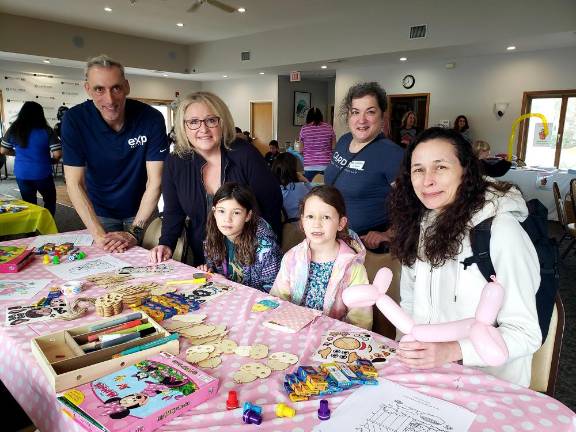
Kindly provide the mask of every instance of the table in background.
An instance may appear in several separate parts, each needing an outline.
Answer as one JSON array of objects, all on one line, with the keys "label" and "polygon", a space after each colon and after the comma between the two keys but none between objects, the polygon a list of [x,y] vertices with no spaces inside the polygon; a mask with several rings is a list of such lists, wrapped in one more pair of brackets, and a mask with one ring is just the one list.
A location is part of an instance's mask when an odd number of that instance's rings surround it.
[{"label": "table in background", "polygon": [[12,235],[17,234],[33,233],[37,231],[41,234],[54,234],[58,232],[54,219],[48,210],[42,207],[20,200],[14,200],[8,204],[26,206],[27,208],[19,212],[14,213],[8,212],[0,214],[0,236]]},{"label": "table in background", "polygon": [[[552,171],[539,170],[534,168],[519,168],[515,169],[511,169],[503,176],[497,179],[517,184],[523,194],[526,201],[536,198],[540,200],[548,209],[548,219],[558,221],[556,207],[552,188],[553,182],[557,182],[560,190],[561,196],[565,196],[569,192],[571,179],[576,178],[576,174],[571,174],[565,171],[560,171],[556,170]],[[547,177],[545,186],[536,182],[543,177]]]},{"label": "table in background", "polygon": [[[550,430],[556,432],[576,430],[576,415],[561,403],[547,396],[500,380],[475,369],[452,364],[426,371],[412,370],[393,359],[377,366],[380,376],[426,394],[464,407],[478,415],[470,431]],[[220,388],[217,396],[209,401],[184,413],[158,430],[165,431],[215,431],[246,430],[308,432],[319,422],[317,415],[319,399],[290,404],[282,385],[284,374],[290,371],[274,372],[269,378],[242,385],[233,383],[232,375],[242,364],[255,361],[248,358],[225,354],[223,365],[215,369],[205,369],[208,373],[220,379]],[[41,432],[80,431],[80,427],[60,411],[53,391],[31,353],[30,338],[96,321],[101,319],[93,313],[85,317],[71,322],[57,320],[40,323],[0,329],[0,378]],[[299,364],[317,364],[310,360],[325,333],[330,330],[360,330],[354,326],[322,316],[297,334],[288,334],[269,330],[261,325],[267,312],[251,313],[252,304],[268,296],[261,292],[238,284],[230,283],[236,290],[202,305],[200,312],[207,314],[207,322],[226,324],[230,332],[229,337],[240,345],[267,344],[271,352],[284,351],[297,354],[300,359]],[[228,390],[237,390],[240,402],[250,401],[263,407],[263,423],[256,428],[242,424],[240,409],[226,411],[226,402]],[[55,278],[38,259],[30,266],[17,274],[4,275],[12,279]],[[133,265],[147,265],[148,250],[135,248],[117,257]],[[274,405],[280,402],[288,403],[296,408],[297,414],[294,418],[275,418]],[[196,269],[177,262],[170,262],[176,269],[171,275],[153,279],[188,278]],[[334,411],[352,390],[328,397],[330,408]],[[181,338],[180,357],[184,358],[188,342]],[[96,248],[86,248],[89,258],[101,255]],[[100,295],[102,290],[92,289],[86,295]],[[18,244],[22,241],[10,241],[3,244]],[[5,310],[1,311],[0,319],[5,320]],[[380,341],[387,341],[382,336],[375,335]],[[36,299],[44,296],[46,292],[37,294]],[[19,304],[33,303],[30,299]]]}]

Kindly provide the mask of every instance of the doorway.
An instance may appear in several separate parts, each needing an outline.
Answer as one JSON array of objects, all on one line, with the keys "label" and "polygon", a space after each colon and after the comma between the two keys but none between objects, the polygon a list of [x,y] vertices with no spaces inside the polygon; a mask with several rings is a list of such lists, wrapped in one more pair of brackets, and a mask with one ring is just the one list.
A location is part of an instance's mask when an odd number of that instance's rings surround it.
[{"label": "doorway", "polygon": [[416,128],[418,132],[422,131],[428,127],[428,115],[429,109],[430,93],[419,93],[415,94],[388,95],[388,111],[390,112],[391,134],[392,140],[398,143],[400,142],[400,132],[402,120],[405,113],[412,110],[416,115]]},{"label": "doorway", "polygon": [[250,130],[253,140],[253,144],[260,152],[263,156],[269,151],[269,143],[273,136],[273,123],[272,102],[251,102],[250,113],[251,125]]}]

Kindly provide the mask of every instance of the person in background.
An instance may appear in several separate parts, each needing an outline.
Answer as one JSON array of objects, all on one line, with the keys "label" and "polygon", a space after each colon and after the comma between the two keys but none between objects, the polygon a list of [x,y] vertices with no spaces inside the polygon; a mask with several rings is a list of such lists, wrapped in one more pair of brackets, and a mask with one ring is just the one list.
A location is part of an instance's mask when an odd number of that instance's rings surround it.
[{"label": "person in background", "polygon": [[385,138],[382,133],[382,124],[387,105],[386,93],[377,82],[358,83],[349,89],[340,107],[340,115],[347,123],[350,131],[339,139],[330,163],[325,172],[325,183],[337,187],[343,195],[348,213],[350,226],[360,237],[367,248],[377,252],[387,251],[385,243],[390,239],[387,203],[387,198],[393,182],[400,167],[404,151],[400,146]]},{"label": "person in background", "polygon": [[474,317],[486,282],[477,265],[465,266],[463,261],[472,255],[469,230],[487,218],[494,217],[491,228],[490,252],[498,281],[505,290],[504,299],[495,324],[506,344],[509,354],[508,362],[499,367],[487,367],[468,339],[445,342],[400,342],[397,352],[398,359],[409,367],[421,369],[436,367],[448,362],[461,361],[464,365],[486,368],[486,372],[508,381],[527,387],[530,383],[532,355],[541,345],[541,334],[536,307],[536,293],[540,284],[540,266],[534,245],[520,224],[528,215],[528,209],[521,193],[510,184],[487,179],[481,175],[479,164],[471,146],[460,134],[453,130],[436,127],[424,131],[409,147],[390,197],[391,221],[394,234],[391,245],[391,253],[402,263],[401,286],[401,308],[419,324],[436,324]]},{"label": "person in background", "polygon": [[248,131],[244,131],[243,133],[245,137],[246,141],[248,141],[248,143],[252,144],[253,140],[252,136],[251,138],[251,133]]},{"label": "person in background", "polygon": [[458,132],[462,135],[464,139],[470,143],[472,143],[472,139],[469,125],[467,117],[463,115],[459,115],[455,120],[453,129]]},{"label": "person in background", "polygon": [[235,128],[236,138],[241,138],[239,139],[247,140],[246,136],[242,131],[242,129],[236,126]]},{"label": "person in background", "polygon": [[213,206],[213,196],[225,182],[235,182],[251,188],[256,198],[259,213],[272,227],[277,236],[281,238],[281,219],[282,197],[280,186],[256,148],[245,141],[236,137],[233,119],[227,106],[219,97],[209,92],[195,92],[188,95],[180,101],[175,116],[176,145],[173,152],[167,158],[162,180],[162,192],[165,205],[163,215],[162,230],[158,245],[150,251],[150,263],[157,263],[170,259],[184,227],[186,218],[190,218],[186,228],[188,243],[193,253],[193,264],[197,266],[204,263],[203,243],[206,236],[206,227],[209,211]]},{"label": "person in background", "polygon": [[214,196],[213,205],[207,220],[206,237],[204,244],[204,251],[206,264],[199,266],[204,271],[211,271],[222,275],[231,280],[265,292],[269,292],[280,268],[281,254],[275,235],[266,221],[258,216],[256,201],[254,196],[249,189],[236,183],[224,183]]},{"label": "person in background", "polygon": [[491,148],[489,143],[485,141],[481,140],[476,140],[475,142],[474,140],[473,148],[474,152],[478,159],[486,159],[490,158]]},{"label": "person in background", "polygon": [[324,314],[336,319],[342,320],[366,329],[371,329],[373,320],[372,307],[352,308],[348,309],[342,301],[342,292],[352,286],[368,283],[367,273],[363,264],[366,251],[356,234],[348,229],[345,204],[341,193],[332,186],[323,185],[314,187],[304,199],[300,207],[301,224],[306,237],[304,241],[286,252],[282,260],[281,267],[270,294],[299,305],[323,311]]},{"label": "person in background", "polygon": [[278,157],[279,153],[279,145],[277,140],[271,140],[269,143],[269,152],[267,152],[265,156],[265,160],[268,166],[271,167],[274,160]]},{"label": "person in background", "polygon": [[300,212],[299,205],[304,196],[310,191],[312,187],[310,183],[301,178],[297,171],[298,159],[290,153],[280,153],[272,165],[272,172],[276,177],[280,183],[283,197],[283,202],[284,222],[294,222],[299,220],[300,216]]},{"label": "person in background", "polygon": [[126,97],[130,94],[130,85],[124,74],[124,67],[118,62],[102,54],[87,61],[84,88],[91,99],[70,109],[63,118],[62,129],[62,140],[64,159],[64,169],[68,194],[78,214],[94,239],[96,246],[108,252],[121,252],[142,242],[145,225],[156,211],[160,193],[163,162],[169,151],[169,147],[164,118],[160,112],[147,104]]},{"label": "person in background", "polygon": [[63,118],[65,114],[69,109],[67,106],[63,105],[58,108],[57,113],[57,118],[58,122],[55,124],[54,128],[54,132],[58,140],[58,142],[61,142],[61,126]]},{"label": "person in background", "polygon": [[401,146],[405,148],[415,140],[417,133],[416,125],[417,121],[416,114],[412,111],[407,111],[404,115],[401,122],[401,128],[399,134],[399,142]]},{"label": "person in background", "polygon": [[20,110],[15,121],[11,125],[2,139],[0,147],[0,153],[4,155],[15,155],[14,174],[23,200],[33,204],[37,204],[37,193],[40,193],[44,202],[44,207],[54,216],[56,207],[56,190],[52,173],[51,158],[57,161],[62,157],[61,146],[45,117],[43,107],[35,101],[26,101]]},{"label": "person in background", "polygon": [[323,121],[323,116],[321,110],[315,107],[311,107],[307,112],[306,123],[301,129],[299,135],[299,139],[302,144],[302,150],[304,157],[304,176],[311,182],[316,174],[323,174],[326,167],[330,161],[332,155],[332,151],[336,140],[334,131],[331,125]]}]

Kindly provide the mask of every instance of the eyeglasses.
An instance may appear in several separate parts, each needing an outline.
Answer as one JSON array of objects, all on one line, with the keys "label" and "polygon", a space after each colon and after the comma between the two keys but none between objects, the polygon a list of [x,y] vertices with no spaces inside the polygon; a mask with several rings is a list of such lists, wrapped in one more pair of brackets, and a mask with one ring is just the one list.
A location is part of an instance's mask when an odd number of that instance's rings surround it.
[{"label": "eyeglasses", "polygon": [[186,127],[191,130],[196,130],[200,128],[203,122],[208,128],[214,128],[218,126],[220,122],[220,118],[216,116],[208,117],[203,120],[199,119],[184,120]]}]

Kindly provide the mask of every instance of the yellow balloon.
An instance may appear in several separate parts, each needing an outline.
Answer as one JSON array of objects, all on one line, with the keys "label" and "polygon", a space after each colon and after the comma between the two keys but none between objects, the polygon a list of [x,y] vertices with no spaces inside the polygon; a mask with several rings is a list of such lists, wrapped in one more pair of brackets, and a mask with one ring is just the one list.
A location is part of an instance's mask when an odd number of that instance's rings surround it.
[{"label": "yellow balloon", "polygon": [[523,120],[530,117],[537,117],[541,119],[543,123],[543,131],[545,136],[547,136],[549,132],[548,123],[546,118],[543,114],[537,113],[529,113],[523,115],[519,117],[513,122],[511,132],[508,143],[508,151],[507,158],[510,162],[512,159],[512,152],[515,134],[515,130],[519,123]]}]

